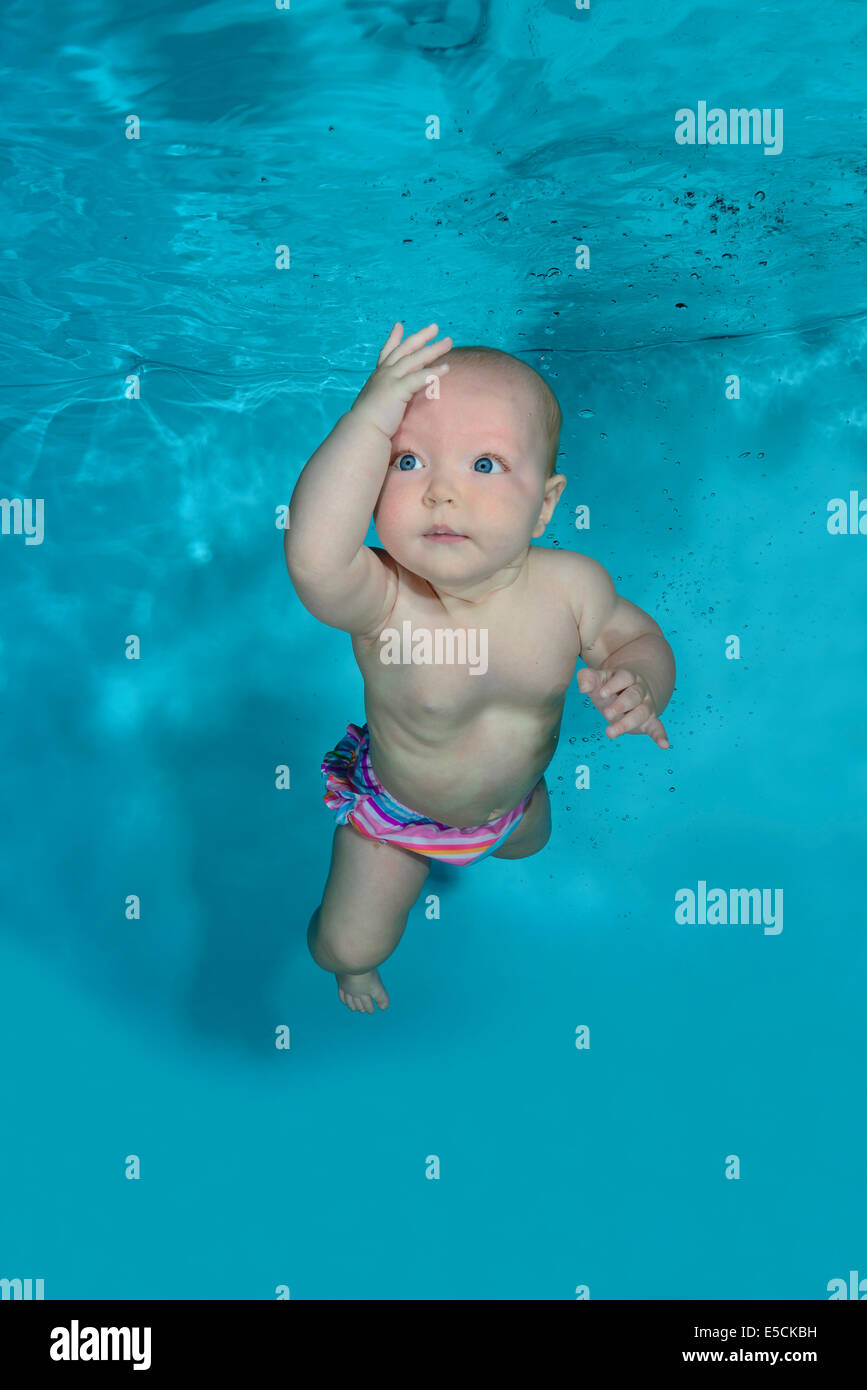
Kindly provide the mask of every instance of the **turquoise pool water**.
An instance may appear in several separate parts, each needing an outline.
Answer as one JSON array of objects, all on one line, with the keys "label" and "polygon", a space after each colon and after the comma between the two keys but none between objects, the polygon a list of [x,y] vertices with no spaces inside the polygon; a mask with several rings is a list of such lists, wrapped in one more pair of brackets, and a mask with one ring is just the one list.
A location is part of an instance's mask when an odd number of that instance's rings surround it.
[{"label": "turquoise pool water", "polygon": [[[828,1298],[828,1281],[866,1270],[864,1072],[865,535],[828,533],[829,501],[864,497],[864,13],[859,5],[566,4],[193,5],[136,10],[102,3],[9,5],[5,18],[1,495],[44,502],[42,543],[3,533],[2,746],[6,793],[0,957],[3,1032],[0,1278],[43,1278],[46,1297],[274,1299],[525,1299]],[[520,354],[549,378],[564,408],[561,467],[570,479],[545,543],[589,552],[661,624],[679,663],[664,754],[644,738],[606,739],[602,718],[573,687],[549,773],[555,829],[540,856],[432,872],[440,920],[415,907],[399,950],[382,968],[393,1007],[372,1017],[349,1014],[307,952],[304,931],[328,870],[332,821],[320,799],[319,760],[364,709],[348,638],[307,615],[288,583],[276,520],[306,459],[359,390],[394,319]],[[677,144],[674,112],[699,104],[784,111],[783,146]],[[676,893],[700,885],[782,893],[782,928],[677,922]]]}]

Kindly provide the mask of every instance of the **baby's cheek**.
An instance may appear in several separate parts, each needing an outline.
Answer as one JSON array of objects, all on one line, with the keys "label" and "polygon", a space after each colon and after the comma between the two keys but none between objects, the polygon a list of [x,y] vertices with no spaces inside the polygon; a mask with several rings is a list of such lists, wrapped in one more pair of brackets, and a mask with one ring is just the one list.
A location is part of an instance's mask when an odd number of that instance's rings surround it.
[{"label": "baby's cheek", "polygon": [[374,510],[374,519],[379,530],[400,531],[405,528],[405,519],[406,507],[405,500],[398,495],[394,487],[386,480]]},{"label": "baby's cheek", "polygon": [[535,518],[535,514],[531,519],[528,509],[517,499],[513,498],[508,500],[493,499],[486,509],[485,520],[497,534],[504,538],[516,536],[523,533]]},{"label": "baby's cheek", "polygon": [[387,516],[392,502],[393,492],[391,485],[392,473],[388,472],[379,493],[375,508],[375,512],[385,517]]}]

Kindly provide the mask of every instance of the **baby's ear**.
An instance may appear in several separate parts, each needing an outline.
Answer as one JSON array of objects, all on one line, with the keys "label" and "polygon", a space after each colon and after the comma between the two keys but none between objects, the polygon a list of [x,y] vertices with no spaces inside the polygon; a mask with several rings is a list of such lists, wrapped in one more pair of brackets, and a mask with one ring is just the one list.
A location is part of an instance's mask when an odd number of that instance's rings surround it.
[{"label": "baby's ear", "polygon": [[547,519],[549,519],[554,510],[565,487],[567,480],[565,475],[557,473],[547,479],[545,487],[545,498],[543,504],[543,516],[547,507]]}]

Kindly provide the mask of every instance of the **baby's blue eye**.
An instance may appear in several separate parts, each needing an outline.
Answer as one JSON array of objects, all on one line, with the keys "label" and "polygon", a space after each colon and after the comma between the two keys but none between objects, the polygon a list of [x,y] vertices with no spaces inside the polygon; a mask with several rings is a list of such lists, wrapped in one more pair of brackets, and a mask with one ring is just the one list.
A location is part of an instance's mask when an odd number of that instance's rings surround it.
[{"label": "baby's blue eye", "polygon": [[[489,456],[480,456],[475,462],[473,466],[475,471],[487,473],[498,471],[503,471],[502,466],[498,461],[493,459]],[[480,469],[479,464],[486,465]]]},{"label": "baby's blue eye", "polygon": [[413,462],[419,467],[423,466],[414,454],[408,453],[399,457],[396,461],[396,466],[399,471],[415,471]]}]

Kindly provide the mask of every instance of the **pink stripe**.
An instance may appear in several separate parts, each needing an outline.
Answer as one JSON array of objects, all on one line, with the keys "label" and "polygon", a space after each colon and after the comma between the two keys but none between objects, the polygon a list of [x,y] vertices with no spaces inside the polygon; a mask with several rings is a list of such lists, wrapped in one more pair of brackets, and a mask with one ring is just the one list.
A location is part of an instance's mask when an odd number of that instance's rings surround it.
[{"label": "pink stripe", "polygon": [[529,796],[513,811],[484,827],[468,827],[465,834],[456,828],[449,831],[439,831],[435,827],[407,826],[385,833],[380,818],[368,802],[349,813],[348,820],[360,832],[372,838],[385,840],[399,847],[421,853],[431,858],[440,859],[459,865],[465,865],[473,862],[492,849],[506,838],[506,834],[522,817]]}]

